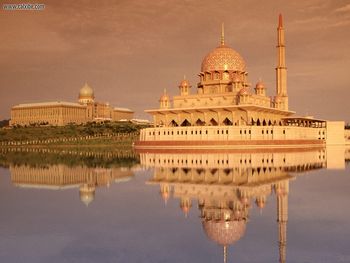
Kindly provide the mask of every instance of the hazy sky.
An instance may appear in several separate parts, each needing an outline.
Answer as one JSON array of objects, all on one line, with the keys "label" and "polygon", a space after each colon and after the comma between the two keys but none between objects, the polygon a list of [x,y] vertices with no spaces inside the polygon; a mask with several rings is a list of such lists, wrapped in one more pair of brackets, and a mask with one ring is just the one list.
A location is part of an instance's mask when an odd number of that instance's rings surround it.
[{"label": "hazy sky", "polygon": [[[196,0],[173,1],[167,0],[138,1],[132,0],[102,1],[44,1],[31,1],[45,4],[45,11],[8,11],[0,10],[0,30],[1,34],[0,49],[0,119],[9,117],[11,106],[20,103],[60,100],[76,101],[79,90],[87,81],[95,91],[96,100],[105,101],[120,107],[128,107],[136,111],[136,117],[145,118],[144,109],[158,107],[158,100],[165,87],[172,96],[179,93],[177,86],[185,73],[195,90],[201,62],[205,55],[219,44],[221,22],[225,23],[226,42],[240,53],[246,62],[250,82],[254,85],[261,76],[271,96],[275,91],[276,29],[279,12],[283,13],[286,32],[289,101],[291,109],[302,115],[309,114],[321,118],[350,121],[350,108],[348,104],[350,97],[350,1],[332,0],[263,1],[241,0],[220,1]],[[21,1],[5,1],[0,3],[21,3]]]}]

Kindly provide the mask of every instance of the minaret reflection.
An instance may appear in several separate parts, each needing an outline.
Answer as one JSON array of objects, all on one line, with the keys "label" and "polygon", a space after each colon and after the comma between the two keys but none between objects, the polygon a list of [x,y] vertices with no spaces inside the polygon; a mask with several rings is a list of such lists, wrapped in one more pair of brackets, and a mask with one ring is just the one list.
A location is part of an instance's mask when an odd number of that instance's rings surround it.
[{"label": "minaret reflection", "polygon": [[166,203],[169,198],[180,199],[180,207],[187,217],[193,202],[197,201],[203,230],[209,239],[220,245],[223,249],[223,261],[228,262],[228,247],[236,243],[244,236],[249,219],[249,213],[254,203],[261,213],[270,195],[275,195],[277,200],[277,212],[279,255],[279,262],[286,263],[286,257],[289,182],[302,172],[318,169],[327,168],[326,149],[311,149],[288,152],[284,151],[278,152],[247,151],[239,153],[195,153],[191,154],[185,153],[140,153],[141,165],[154,168],[153,177],[146,183],[159,185],[162,198]]}]

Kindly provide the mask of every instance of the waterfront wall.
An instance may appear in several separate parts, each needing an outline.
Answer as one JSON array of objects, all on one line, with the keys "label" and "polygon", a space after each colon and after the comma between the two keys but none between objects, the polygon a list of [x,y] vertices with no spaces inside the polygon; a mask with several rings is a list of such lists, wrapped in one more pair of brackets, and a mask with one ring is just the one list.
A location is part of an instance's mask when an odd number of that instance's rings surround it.
[{"label": "waterfront wall", "polygon": [[240,140],[326,140],[327,137],[326,128],[322,127],[318,128],[286,126],[190,126],[188,127],[165,127],[149,128],[141,130],[140,141],[217,141]]}]

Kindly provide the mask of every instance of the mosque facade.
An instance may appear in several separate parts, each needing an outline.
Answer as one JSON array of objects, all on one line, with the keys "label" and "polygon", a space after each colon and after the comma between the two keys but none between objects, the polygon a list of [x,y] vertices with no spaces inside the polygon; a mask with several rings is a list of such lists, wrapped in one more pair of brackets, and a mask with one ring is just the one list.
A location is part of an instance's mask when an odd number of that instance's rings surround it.
[{"label": "mosque facade", "polygon": [[30,125],[44,125],[63,126],[69,124],[81,124],[94,121],[108,121],[131,120],[133,117],[134,113],[131,109],[112,107],[109,103],[101,102],[96,102],[93,89],[87,83],[80,89],[78,101],[77,103],[71,102],[64,102],[60,101],[20,104],[11,108],[11,115],[10,126],[21,125],[21,126]]},{"label": "mosque facade", "polygon": [[225,43],[224,28],[222,30],[220,45],[206,55],[201,64],[196,92],[192,92],[193,87],[185,77],[178,86],[179,94],[171,99],[165,90],[159,101],[159,109],[146,110],[153,118],[154,127],[141,130],[140,140],[135,146],[139,148],[170,147],[188,147],[192,144],[205,146],[225,144],[247,144],[256,145],[262,142],[266,145],[297,144],[313,145],[334,144],[344,144],[344,122],[333,122],[311,117],[298,117],[289,107],[287,84],[287,71],[285,55],[285,36],[282,17],[280,14],[277,30],[277,59],[275,96],[269,97],[265,85],[260,79],[256,84],[253,90],[249,81],[246,63],[239,53]]}]

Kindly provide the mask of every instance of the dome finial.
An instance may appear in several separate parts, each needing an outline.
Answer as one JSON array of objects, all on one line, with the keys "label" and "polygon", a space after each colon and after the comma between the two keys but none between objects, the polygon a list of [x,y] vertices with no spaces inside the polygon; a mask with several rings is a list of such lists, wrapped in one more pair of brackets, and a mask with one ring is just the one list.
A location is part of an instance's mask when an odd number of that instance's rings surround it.
[{"label": "dome finial", "polygon": [[224,46],[225,45],[224,34],[224,23],[222,23],[221,30],[221,45]]},{"label": "dome finial", "polygon": [[283,20],[281,12],[279,15],[279,23],[278,27],[281,28],[283,27]]}]

